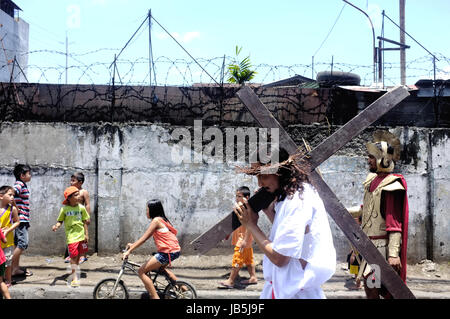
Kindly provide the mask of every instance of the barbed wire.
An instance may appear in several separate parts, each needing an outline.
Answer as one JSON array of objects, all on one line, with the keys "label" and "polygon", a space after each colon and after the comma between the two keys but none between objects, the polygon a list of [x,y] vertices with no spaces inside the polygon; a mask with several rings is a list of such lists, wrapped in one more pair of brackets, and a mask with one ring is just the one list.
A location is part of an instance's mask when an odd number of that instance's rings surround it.
[{"label": "barbed wire", "polygon": [[[234,61],[233,57],[227,56],[208,58],[198,58],[197,62],[204,68],[200,68],[193,60],[174,59],[163,55],[150,62],[149,57],[127,58],[119,58],[115,63],[117,75],[115,84],[120,85],[150,85],[150,75],[149,62],[153,63],[156,79],[152,79],[153,85],[172,86],[190,86],[197,83],[213,84],[223,78],[226,80],[228,75],[226,66]],[[112,52],[117,52],[118,48],[101,48],[86,52],[65,54],[66,52],[55,50],[39,50],[15,53],[17,61],[25,57],[30,61],[39,61],[45,57],[45,61],[51,61],[50,65],[36,64],[29,64],[21,67],[26,74],[26,79],[31,83],[48,83],[63,84],[67,71],[69,84],[87,84],[110,85],[115,74],[110,66],[113,59],[108,60],[106,56],[113,57]],[[313,68],[320,71],[333,70],[358,74],[361,79],[361,85],[371,85],[373,80],[373,65],[363,65],[339,62],[316,62],[313,67],[311,64],[273,65],[265,63],[252,65],[257,74],[252,82],[266,84],[298,75],[311,78]],[[433,62],[431,56],[423,56],[406,63],[407,79],[414,82],[423,78],[433,78]],[[392,62],[385,62],[383,66],[385,85],[395,85],[399,83],[400,63]],[[450,78],[450,59],[442,54],[435,54],[439,59],[436,70],[438,78]],[[20,82],[24,81],[20,75],[19,68],[15,68],[13,81]],[[5,72],[4,68],[11,68],[0,59],[0,72]],[[66,55],[69,59],[69,64],[65,65]]]}]

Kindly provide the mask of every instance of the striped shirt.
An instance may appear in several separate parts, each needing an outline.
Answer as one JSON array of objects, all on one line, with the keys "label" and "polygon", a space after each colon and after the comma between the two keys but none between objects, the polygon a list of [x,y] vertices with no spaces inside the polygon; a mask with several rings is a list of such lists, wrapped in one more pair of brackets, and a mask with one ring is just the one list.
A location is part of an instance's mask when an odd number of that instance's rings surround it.
[{"label": "striped shirt", "polygon": [[14,185],[15,194],[14,199],[16,203],[16,205],[18,209],[19,219],[21,223],[24,222],[29,223],[30,217],[30,208],[29,210],[30,205],[29,198],[30,194],[29,190],[27,186],[23,181],[17,180]]}]

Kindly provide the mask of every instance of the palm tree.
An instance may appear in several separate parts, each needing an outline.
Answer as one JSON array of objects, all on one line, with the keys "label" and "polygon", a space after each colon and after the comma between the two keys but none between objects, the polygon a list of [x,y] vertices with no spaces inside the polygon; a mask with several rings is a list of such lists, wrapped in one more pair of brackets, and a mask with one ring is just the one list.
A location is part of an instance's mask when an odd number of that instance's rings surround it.
[{"label": "palm tree", "polygon": [[236,46],[236,58],[234,62],[228,66],[228,70],[230,75],[228,82],[233,83],[242,84],[254,78],[256,71],[250,70],[251,66],[249,55],[240,62],[238,60],[238,56],[243,48]]}]

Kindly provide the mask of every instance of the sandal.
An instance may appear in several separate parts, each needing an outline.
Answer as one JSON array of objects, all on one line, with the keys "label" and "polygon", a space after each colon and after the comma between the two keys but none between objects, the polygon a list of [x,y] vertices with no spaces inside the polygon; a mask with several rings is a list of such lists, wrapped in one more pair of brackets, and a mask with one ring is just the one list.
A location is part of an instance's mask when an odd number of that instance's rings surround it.
[{"label": "sandal", "polygon": [[234,286],[228,285],[223,282],[220,282],[219,285],[221,285],[217,288],[222,289],[234,289]]},{"label": "sandal", "polygon": [[20,273],[12,274],[12,277],[28,277],[33,275],[33,273],[29,270],[22,270],[22,273]]}]

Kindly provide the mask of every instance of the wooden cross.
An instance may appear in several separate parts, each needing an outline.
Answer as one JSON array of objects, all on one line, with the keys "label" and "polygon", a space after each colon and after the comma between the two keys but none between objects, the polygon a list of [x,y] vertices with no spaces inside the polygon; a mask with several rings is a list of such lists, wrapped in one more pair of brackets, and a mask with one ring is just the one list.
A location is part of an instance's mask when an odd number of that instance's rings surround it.
[{"label": "wooden cross", "polygon": [[[306,155],[311,168],[310,179],[323,201],[326,210],[351,243],[369,264],[378,265],[380,270],[380,281],[392,295],[396,299],[415,299],[412,293],[363,231],[315,169],[318,166],[366,128],[408,96],[408,91],[403,87],[399,86],[386,93],[334,133]],[[267,128],[278,128],[280,133],[280,146],[286,149],[289,154],[295,154],[299,148],[288,134],[251,89],[245,86],[237,92],[237,96],[249,110],[260,126]],[[205,253],[232,232],[232,212],[217,224],[201,235],[192,242],[194,249],[201,253]]]}]

